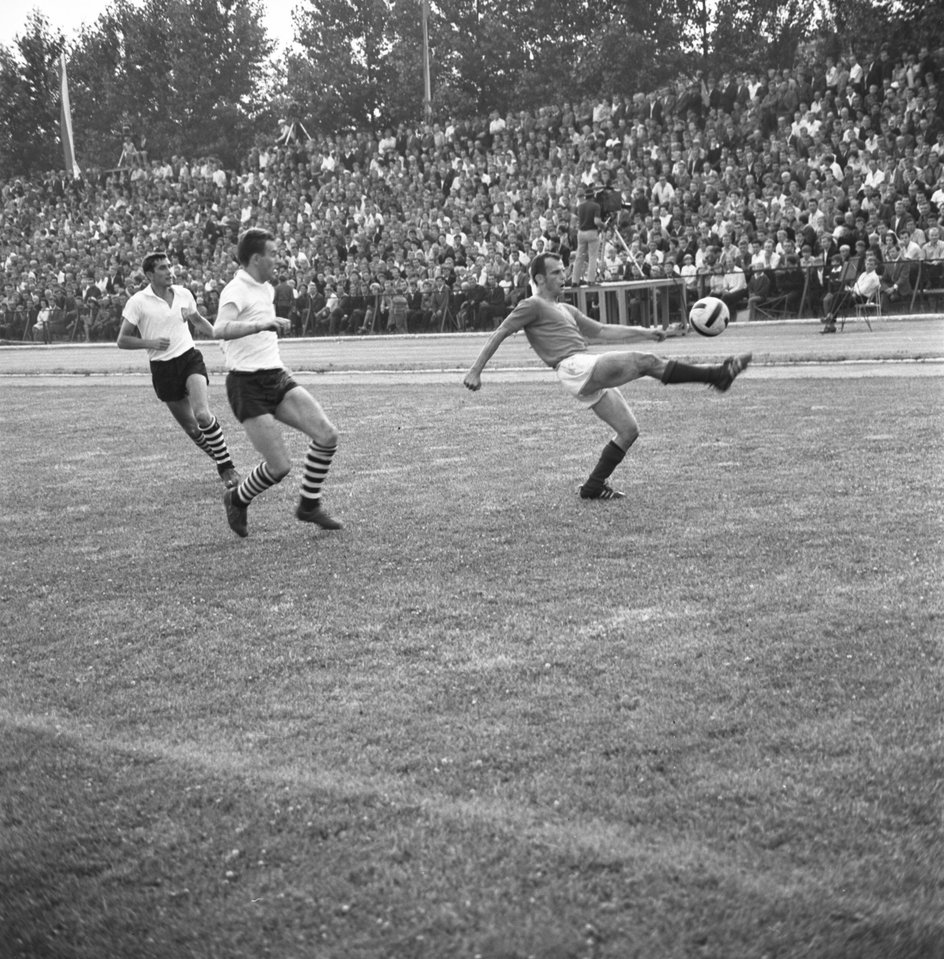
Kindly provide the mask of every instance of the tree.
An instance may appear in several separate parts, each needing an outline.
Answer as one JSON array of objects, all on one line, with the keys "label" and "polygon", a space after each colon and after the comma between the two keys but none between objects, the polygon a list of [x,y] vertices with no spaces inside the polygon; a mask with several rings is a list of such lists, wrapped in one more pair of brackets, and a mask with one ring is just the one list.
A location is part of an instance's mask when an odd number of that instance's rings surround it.
[{"label": "tree", "polygon": [[16,38],[12,47],[0,46],[0,178],[62,168],[62,154],[59,136],[59,58],[64,46],[62,31],[54,30],[43,15],[34,11],[27,19],[23,34]]},{"label": "tree", "polygon": [[389,6],[385,0],[311,0],[298,8],[296,15],[296,44],[299,52],[290,53],[286,59],[286,84],[284,95],[288,108],[297,113],[309,129],[330,131],[352,127],[365,127],[386,112],[386,98],[395,80],[388,54],[393,43],[388,35]]},{"label": "tree", "polygon": [[783,68],[793,66],[799,44],[812,36],[817,26],[818,12],[815,0],[719,0],[715,8],[714,27],[711,34],[712,51],[709,56],[709,63],[718,73],[731,69],[734,64],[766,72],[768,67]]},{"label": "tree", "polygon": [[257,0],[148,0],[141,6],[118,0],[79,36],[70,65],[74,127],[91,162],[104,167],[115,166],[121,151],[121,130],[127,123],[138,137],[146,137],[149,152],[154,156],[185,155],[215,155],[234,165],[262,124],[275,125],[267,113],[265,91],[268,74],[267,60],[274,46],[265,33]]}]

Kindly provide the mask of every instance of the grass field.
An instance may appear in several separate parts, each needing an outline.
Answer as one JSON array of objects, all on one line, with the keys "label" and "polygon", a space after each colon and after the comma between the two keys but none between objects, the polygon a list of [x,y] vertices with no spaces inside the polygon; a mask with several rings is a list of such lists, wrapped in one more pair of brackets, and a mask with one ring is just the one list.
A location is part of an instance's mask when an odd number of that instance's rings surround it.
[{"label": "grass field", "polygon": [[[0,957],[294,959],[799,957],[921,959],[944,956],[943,627],[944,379],[744,379],[726,396],[644,382],[627,389],[644,433],[616,476],[630,498],[617,504],[581,503],[573,492],[607,438],[604,429],[550,384],[490,384],[474,397],[455,385],[319,385],[316,391],[343,431],[326,503],[347,525],[338,535],[306,528],[292,519],[299,472],[250,507],[250,539],[238,540],[226,526],[215,472],[143,386],[1,384],[4,568],[0,609]],[[241,469],[256,461],[215,383],[215,403]]]}]

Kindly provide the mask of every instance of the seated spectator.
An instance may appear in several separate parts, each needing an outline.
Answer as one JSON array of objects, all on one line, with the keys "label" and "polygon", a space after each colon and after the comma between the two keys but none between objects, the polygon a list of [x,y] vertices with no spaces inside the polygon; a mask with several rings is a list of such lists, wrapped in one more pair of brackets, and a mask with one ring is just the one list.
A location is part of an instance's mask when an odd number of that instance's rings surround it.
[{"label": "seated spectator", "polygon": [[740,258],[736,256],[731,256],[722,261],[722,280],[720,288],[720,297],[728,307],[732,319],[734,319],[738,310],[747,303],[748,297],[747,279],[740,262]]},{"label": "seated spectator", "polygon": [[882,271],[883,286],[887,304],[892,305],[898,303],[910,304],[913,288],[911,284],[910,269],[910,263],[902,257],[899,246],[893,234],[887,234],[891,241],[886,243],[884,263]]},{"label": "seated spectator", "polygon": [[694,263],[694,256],[690,253],[684,253],[682,259],[682,265],[679,270],[679,274],[683,280],[685,286],[687,299],[691,302],[698,298],[698,291],[697,270]]},{"label": "seated spectator", "polygon": [[310,282],[298,298],[296,302],[297,335],[306,336],[315,332],[317,315],[324,308],[326,301],[324,294],[319,290],[316,282]]},{"label": "seated spectator", "polygon": [[878,271],[878,261],[874,254],[868,253],[865,258],[864,271],[856,277],[852,284],[845,285],[835,293],[828,293],[824,299],[824,306],[826,311],[822,333],[836,333],[836,317],[852,304],[865,302],[870,299],[881,295],[884,288],[884,282]]},{"label": "seated spectator", "polygon": [[486,281],[485,298],[480,307],[482,328],[486,330],[495,330],[510,310],[505,291],[496,281],[494,275],[489,274]]},{"label": "seated spectator", "polygon": [[801,266],[799,257],[794,253],[787,253],[782,266],[777,275],[777,292],[786,297],[784,305],[785,310],[795,316],[799,312],[807,282],[805,273]]},{"label": "seated spectator", "polygon": [[383,328],[383,318],[382,314],[383,306],[383,288],[379,282],[375,281],[369,284],[363,318],[360,326],[356,332],[362,335],[382,332]]},{"label": "seated spectator", "polygon": [[431,317],[429,322],[431,328],[439,331],[451,328],[455,321],[451,308],[451,290],[445,283],[444,278],[440,275],[433,280],[433,285],[430,296]]},{"label": "seated spectator", "polygon": [[408,308],[407,319],[408,330],[412,332],[425,332],[428,320],[423,302],[425,281],[421,284],[416,278],[411,278],[407,285],[406,295]]},{"label": "seated spectator", "polygon": [[363,328],[367,307],[367,297],[360,279],[351,280],[346,306],[349,312],[345,326],[348,333],[356,334]]},{"label": "seated spectator", "polygon": [[33,327],[32,335],[35,341],[49,344],[52,339],[52,332],[54,309],[47,298],[44,295],[40,300],[40,306]]},{"label": "seated spectator", "polygon": [[815,315],[819,315],[820,306],[824,290],[824,259],[814,254],[811,246],[805,244],[801,250],[799,264],[805,275],[807,286],[807,305]]},{"label": "seated spectator", "polygon": [[922,284],[927,287],[940,288],[944,287],[944,241],[941,234],[941,227],[933,226],[928,229],[928,239],[922,251],[926,277]]},{"label": "seated spectator", "polygon": [[386,331],[405,335],[408,331],[408,319],[409,306],[406,294],[406,284],[401,281],[395,283],[389,299],[389,310]]},{"label": "seated spectator", "polygon": [[[314,336],[327,335],[331,332],[331,318],[338,305],[338,298],[335,286],[332,282],[325,282],[321,294],[324,300],[323,305],[317,310],[313,312],[313,331]],[[336,335],[336,332],[330,335]]]},{"label": "seated spectator", "polygon": [[768,239],[764,241],[761,249],[754,254],[751,259],[750,266],[752,272],[765,271],[769,275],[779,267],[780,263],[780,256],[775,250],[775,244],[773,239]]}]

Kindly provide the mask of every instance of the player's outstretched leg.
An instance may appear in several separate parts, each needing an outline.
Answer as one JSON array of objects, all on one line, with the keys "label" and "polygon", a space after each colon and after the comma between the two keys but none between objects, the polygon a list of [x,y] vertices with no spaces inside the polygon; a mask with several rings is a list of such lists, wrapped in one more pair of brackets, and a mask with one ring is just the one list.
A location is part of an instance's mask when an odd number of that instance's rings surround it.
[{"label": "player's outstretched leg", "polygon": [[688,364],[672,359],[668,360],[660,380],[667,385],[692,382],[705,383],[722,392],[728,391],[737,376],[747,368],[752,358],[752,353],[727,358],[720,366],[703,366]]},{"label": "player's outstretched leg", "polygon": [[721,366],[721,370],[718,381],[711,383],[715,388],[722,392],[727,391],[739,374],[743,372],[748,366],[752,358],[752,353],[747,353],[736,356],[728,357]]}]

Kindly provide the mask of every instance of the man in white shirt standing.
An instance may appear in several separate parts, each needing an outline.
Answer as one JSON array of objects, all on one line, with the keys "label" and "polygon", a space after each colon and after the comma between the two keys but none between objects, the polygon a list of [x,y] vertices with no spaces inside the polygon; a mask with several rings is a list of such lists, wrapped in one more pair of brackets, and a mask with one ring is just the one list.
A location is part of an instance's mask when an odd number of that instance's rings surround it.
[{"label": "man in white shirt standing", "polygon": [[234,413],[263,459],[235,488],[227,490],[223,498],[228,524],[239,537],[248,536],[247,509],[254,498],[289,475],[291,462],[278,422],[283,423],[307,435],[310,441],[306,457],[296,518],[328,530],[341,529],[341,524],[329,516],[322,505],[321,490],[337,448],[339,432],[312,395],[294,380],[281,361],[277,333],[289,330],[291,320],[275,316],[272,281],[276,267],[276,245],[273,235],[264,229],[250,228],[239,237],[236,256],[241,268],[223,290],[213,331],[223,342],[227,371],[227,394]]},{"label": "man in white shirt standing", "polygon": [[193,295],[186,287],[172,284],[173,275],[166,252],[153,252],[144,257],[142,269],[149,282],[147,286],[130,297],[124,308],[117,343],[120,349],[147,349],[155,393],[195,444],[214,461],[221,479],[227,487],[235,486],[240,479],[229,453],[220,424],[210,410],[208,398],[208,375],[202,354],[195,346],[189,325],[209,336],[213,336],[213,327],[198,311]]}]

